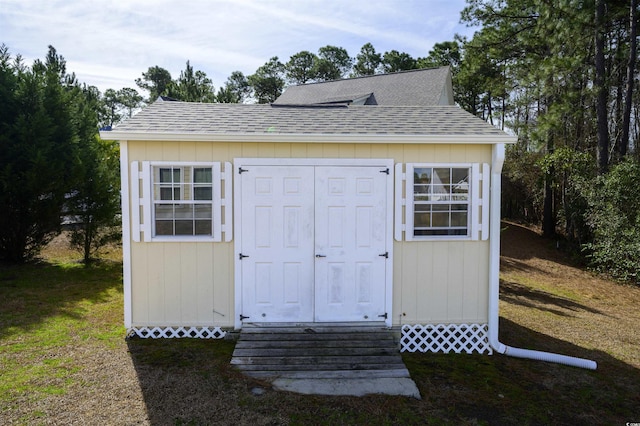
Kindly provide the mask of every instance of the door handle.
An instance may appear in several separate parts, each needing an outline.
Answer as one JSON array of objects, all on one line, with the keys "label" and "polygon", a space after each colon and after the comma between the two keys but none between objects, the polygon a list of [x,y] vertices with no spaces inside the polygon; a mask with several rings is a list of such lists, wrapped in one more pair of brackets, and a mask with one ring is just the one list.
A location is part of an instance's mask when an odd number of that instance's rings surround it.
[{"label": "door handle", "polygon": [[326,256],[327,255],[316,254],[315,257],[318,258],[325,258]]}]

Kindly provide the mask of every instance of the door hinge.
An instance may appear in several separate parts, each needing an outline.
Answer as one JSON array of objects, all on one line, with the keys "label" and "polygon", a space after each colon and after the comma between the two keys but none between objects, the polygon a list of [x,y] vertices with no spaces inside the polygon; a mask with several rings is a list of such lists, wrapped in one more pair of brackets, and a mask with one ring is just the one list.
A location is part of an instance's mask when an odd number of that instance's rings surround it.
[{"label": "door hinge", "polygon": [[386,320],[387,318],[388,320],[388,316],[386,312],[384,314],[380,315],[378,315],[378,317],[383,318]]},{"label": "door hinge", "polygon": [[241,167],[239,167],[239,174],[243,174],[241,173],[246,172],[250,171],[248,169],[244,169]]},{"label": "door hinge", "polygon": [[240,321],[244,321],[242,320],[250,318],[249,316],[245,316],[241,314],[239,315]]},{"label": "door hinge", "polygon": [[249,257],[249,255],[244,255],[241,253],[239,253],[239,260],[243,260],[241,259]]},{"label": "door hinge", "polygon": [[384,258],[388,259],[389,255],[389,253],[387,252],[384,253],[379,255],[380,257],[384,257]]},{"label": "door hinge", "polygon": [[380,173],[384,173],[388,175],[390,174],[390,172],[389,168],[384,169],[386,170],[381,170]]}]

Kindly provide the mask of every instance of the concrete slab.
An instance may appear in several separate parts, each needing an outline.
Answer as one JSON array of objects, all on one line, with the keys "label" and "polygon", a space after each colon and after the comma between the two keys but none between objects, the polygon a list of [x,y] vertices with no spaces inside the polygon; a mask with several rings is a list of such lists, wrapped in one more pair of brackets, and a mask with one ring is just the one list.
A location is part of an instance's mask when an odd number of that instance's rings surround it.
[{"label": "concrete slab", "polygon": [[398,395],[422,399],[415,382],[409,378],[391,378],[343,379],[294,379],[280,378],[272,381],[273,387],[277,390],[286,391],[303,394],[326,395],[361,396],[373,394]]}]

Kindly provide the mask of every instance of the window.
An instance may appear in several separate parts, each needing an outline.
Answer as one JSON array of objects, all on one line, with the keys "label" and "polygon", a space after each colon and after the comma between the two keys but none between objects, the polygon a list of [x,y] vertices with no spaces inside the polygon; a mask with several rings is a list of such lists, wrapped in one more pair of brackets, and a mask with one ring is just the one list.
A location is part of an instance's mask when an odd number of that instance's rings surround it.
[{"label": "window", "polygon": [[433,163],[429,164],[408,163],[403,173],[403,164],[396,164],[396,239],[401,241],[404,235],[404,240],[455,239],[484,240],[488,238],[489,190],[489,165],[476,163],[444,164]]},{"label": "window", "polygon": [[200,167],[184,166],[180,167],[160,166],[153,166],[153,175],[154,236],[188,235],[192,236],[201,235],[211,236],[213,229],[213,192],[212,167]]},{"label": "window", "polygon": [[131,188],[131,237],[134,242],[169,241],[231,241],[232,235],[231,195],[232,191],[232,167],[230,162],[143,162],[133,161],[130,166],[132,183]]},{"label": "window", "polygon": [[470,189],[469,184],[470,168],[448,167],[413,167],[413,236],[435,236],[468,235],[469,225]]}]

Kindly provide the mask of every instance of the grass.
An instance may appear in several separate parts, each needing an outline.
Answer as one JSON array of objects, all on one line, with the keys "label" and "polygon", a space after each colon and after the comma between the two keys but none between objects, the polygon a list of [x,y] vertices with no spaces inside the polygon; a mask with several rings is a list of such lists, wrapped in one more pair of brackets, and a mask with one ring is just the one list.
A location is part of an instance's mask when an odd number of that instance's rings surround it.
[{"label": "grass", "polygon": [[122,324],[122,297],[121,264],[116,250],[109,259],[87,268],[76,262],[75,255],[54,244],[41,263],[0,269],[0,424],[119,424],[186,425],[219,424],[250,425],[375,425],[506,424],[541,425],[552,424],[623,424],[638,421],[640,402],[640,338],[638,334],[640,289],[604,281],[575,265],[533,231],[510,223],[503,235],[501,314],[501,340],[507,344],[596,359],[600,369],[593,371],[497,355],[407,354],[402,355],[422,395],[422,400],[376,395],[359,398],[296,395],[272,390],[268,384],[245,378],[229,365],[234,343],[226,340],[168,339],[125,339]]}]

